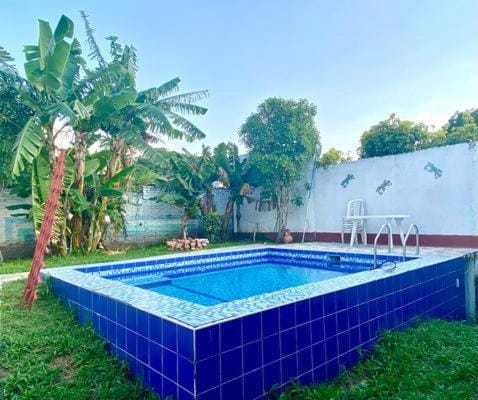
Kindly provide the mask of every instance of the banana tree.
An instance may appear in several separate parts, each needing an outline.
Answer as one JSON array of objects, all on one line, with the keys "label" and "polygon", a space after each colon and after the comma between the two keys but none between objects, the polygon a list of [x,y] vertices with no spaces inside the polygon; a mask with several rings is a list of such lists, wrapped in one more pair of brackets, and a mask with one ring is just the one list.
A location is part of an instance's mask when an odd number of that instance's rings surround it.
[{"label": "banana tree", "polygon": [[228,199],[223,217],[221,235],[222,240],[226,240],[231,216],[234,209],[234,204],[238,205],[242,204],[244,198],[251,189],[251,185],[247,181],[243,169],[243,164],[239,158],[238,147],[234,143],[228,142],[230,143],[220,143],[214,150],[214,161],[222,176],[221,180],[229,190],[230,194]]},{"label": "banana tree", "polygon": [[208,155],[205,150],[200,157],[192,155],[183,149],[183,154],[173,152],[169,154],[169,164],[160,179],[158,186],[165,192],[155,198],[157,201],[172,205],[183,210],[181,222],[181,232],[184,239],[187,239],[187,233],[188,223],[191,218],[197,218],[200,214],[202,197],[209,189],[216,173],[216,168],[213,161]]}]

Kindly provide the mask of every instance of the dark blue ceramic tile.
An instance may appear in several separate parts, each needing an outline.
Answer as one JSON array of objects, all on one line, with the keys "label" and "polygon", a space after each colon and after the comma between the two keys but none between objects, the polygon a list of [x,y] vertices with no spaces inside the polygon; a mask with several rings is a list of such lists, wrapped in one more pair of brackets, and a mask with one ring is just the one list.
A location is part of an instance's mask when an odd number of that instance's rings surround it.
[{"label": "dark blue ceramic tile", "polygon": [[220,387],[218,387],[208,391],[205,393],[203,393],[198,396],[198,400],[220,400],[221,396]]},{"label": "dark blue ceramic tile", "polygon": [[359,308],[360,307],[356,306],[348,309],[348,321],[349,327],[353,327],[358,325],[359,323]]},{"label": "dark blue ceramic tile", "polygon": [[117,325],[116,334],[116,345],[124,351],[126,351],[126,328],[122,327],[121,325]]},{"label": "dark blue ceramic tile", "polygon": [[135,358],[137,355],[137,335],[134,331],[127,330],[126,333],[126,351]]},{"label": "dark blue ceramic tile", "polygon": [[324,315],[328,315],[333,314],[336,312],[336,296],[335,292],[331,292],[333,293],[329,293],[324,296]]},{"label": "dark blue ceramic tile", "polygon": [[325,355],[326,357],[325,350],[325,342],[323,341],[313,345],[312,348],[313,363],[314,367],[316,367],[321,365],[326,362],[325,361]]},{"label": "dark blue ceramic tile", "polygon": [[325,338],[325,334],[324,329],[325,329],[324,318],[314,320],[311,325],[312,335],[312,343],[316,343],[324,339]]},{"label": "dark blue ceramic tile", "polygon": [[291,380],[291,378],[295,378],[297,375],[297,356],[296,354],[292,354],[290,355],[285,357],[281,359],[281,383],[283,384]]},{"label": "dark blue ceramic tile", "polygon": [[298,371],[298,375],[301,375],[311,370],[312,370],[312,349],[313,348],[309,347],[298,352],[297,359]]},{"label": "dark blue ceramic tile", "polygon": [[327,378],[327,372],[326,367],[324,364],[323,366],[315,367],[313,371],[313,375],[314,383],[317,384],[324,382]]},{"label": "dark blue ceramic tile", "polygon": [[323,296],[319,296],[311,299],[311,315],[312,319],[315,319],[323,317],[324,313],[323,306]]},{"label": "dark blue ceramic tile", "polygon": [[357,287],[358,293],[358,300],[359,304],[366,302],[368,299],[368,289],[366,284],[364,284]]},{"label": "dark blue ceramic tile", "polygon": [[369,324],[367,323],[363,323],[365,324],[361,324],[359,328],[360,330],[360,337],[361,343],[363,343],[367,342],[370,338]]},{"label": "dark blue ceramic tile", "polygon": [[360,331],[359,327],[355,327],[355,328],[350,329],[349,334],[349,339],[350,347],[353,348],[357,347],[360,343]]},{"label": "dark blue ceramic tile", "polygon": [[332,314],[325,317],[324,316],[325,332],[325,337],[328,338],[332,337],[332,336],[336,335],[337,331],[337,319],[336,314]]},{"label": "dark blue ceramic tile", "polygon": [[369,319],[369,310],[368,303],[363,303],[359,305],[359,320],[361,324],[367,322]]},{"label": "dark blue ceramic tile", "polygon": [[262,327],[263,337],[275,334],[279,332],[279,308],[273,308],[262,313]]},{"label": "dark blue ceramic tile", "polygon": [[200,329],[196,331],[196,356],[197,360],[201,360],[211,356],[219,354],[219,325],[213,325],[206,328]]},{"label": "dark blue ceramic tile", "polygon": [[178,363],[177,354],[165,348],[162,349],[163,369],[163,375],[175,382],[177,381],[177,367]]},{"label": "dark blue ceramic tile", "polygon": [[178,400],[194,400],[194,395],[186,390],[179,386],[178,389]]},{"label": "dark blue ceramic tile", "polygon": [[136,320],[137,313],[137,309],[131,306],[126,306],[126,327],[134,331],[137,331],[137,318]]},{"label": "dark blue ceramic tile", "polygon": [[354,306],[358,304],[358,291],[357,287],[350,287],[352,288],[348,288],[346,292],[347,298],[347,305],[349,308]]},{"label": "dark blue ceramic tile", "polygon": [[241,377],[236,379],[235,379],[222,385],[221,386],[222,399],[233,400],[243,400],[243,378]]},{"label": "dark blue ceramic tile", "polygon": [[264,391],[269,392],[271,388],[278,386],[281,382],[281,371],[280,360],[265,366],[263,371],[264,377],[263,375],[264,383]]},{"label": "dark blue ceramic tile", "polygon": [[306,322],[310,321],[310,301],[308,300],[304,300],[299,302],[295,303],[296,309],[296,324],[299,325]]},{"label": "dark blue ceramic tile", "polygon": [[287,330],[280,333],[280,339],[281,357],[283,357],[292,353],[296,352],[297,349],[296,344],[296,331],[293,327],[292,329]]},{"label": "dark blue ceramic tile", "polygon": [[179,325],[178,326],[178,354],[190,360],[194,360],[193,336],[193,332],[192,330]]},{"label": "dark blue ceramic tile", "polygon": [[327,378],[327,380],[331,380],[336,378],[339,374],[339,364],[337,359],[330,361],[326,364]]},{"label": "dark blue ceramic tile", "polygon": [[91,291],[85,289],[79,288],[78,292],[78,296],[79,302],[80,304],[90,310],[92,309],[93,302],[92,298],[93,300],[92,292],[89,292]]},{"label": "dark blue ceramic tile", "polygon": [[149,350],[150,354],[149,355],[150,367],[154,369],[159,372],[162,372],[162,350],[161,346],[151,341],[149,343]]},{"label": "dark blue ceramic tile", "polygon": [[196,368],[196,385],[198,393],[202,393],[210,389],[214,388],[218,386],[220,382],[220,361],[219,356],[214,356],[202,361],[198,361]]},{"label": "dark blue ceramic tile", "polygon": [[257,341],[248,344],[243,347],[244,372],[246,373],[255,369],[262,365],[262,341]]},{"label": "dark blue ceramic tile", "polygon": [[349,338],[349,333],[350,332],[347,331],[340,333],[337,335],[338,343],[338,348],[339,354],[343,354],[349,351],[350,347]]},{"label": "dark blue ceramic tile", "polygon": [[145,337],[148,337],[149,333],[149,314],[143,311],[138,309],[137,312],[137,333]]},{"label": "dark blue ceramic tile", "polygon": [[294,326],[295,324],[295,305],[293,304],[290,304],[280,307],[280,331],[285,330]]},{"label": "dark blue ceramic tile", "polygon": [[327,360],[330,360],[338,356],[338,344],[337,335],[333,337],[328,339],[326,339],[325,344],[326,354]]},{"label": "dark blue ceramic tile", "polygon": [[378,307],[377,300],[372,300],[368,302],[368,311],[369,311],[368,315],[369,319],[373,319],[377,317],[378,313]]},{"label": "dark blue ceramic tile", "polygon": [[167,320],[163,319],[162,322],[162,342],[163,346],[169,349],[174,352],[178,351],[177,350],[177,325]]},{"label": "dark blue ceramic tile", "polygon": [[280,358],[280,344],[279,333],[265,338],[263,341],[263,358],[265,364],[272,362]]},{"label": "dark blue ceramic tile", "polygon": [[242,364],[242,352],[241,348],[237,348],[233,350],[231,350],[221,354],[221,378],[222,382],[226,382],[235,378],[242,376],[243,371]]},{"label": "dark blue ceramic tile", "polygon": [[312,341],[311,336],[311,325],[312,324],[308,323],[307,324],[301,325],[296,328],[297,346],[298,349],[302,349],[311,345]]},{"label": "dark blue ceramic tile", "polygon": [[126,305],[123,303],[117,302],[116,306],[117,310],[117,322],[119,325],[126,326]]},{"label": "dark blue ceramic tile", "polygon": [[98,294],[94,293],[93,296],[93,311],[103,316],[107,316],[107,298]]},{"label": "dark blue ceramic tile", "polygon": [[149,329],[149,334],[148,334],[150,339],[159,344],[162,344],[162,319],[156,316],[149,314],[149,321],[148,325]]},{"label": "dark blue ceramic tile", "polygon": [[170,398],[177,398],[177,392],[178,388],[177,385],[166,377],[163,377],[163,397],[166,398],[170,396],[172,397]]},{"label": "dark blue ceramic tile", "polygon": [[241,321],[239,318],[220,324],[220,332],[221,336],[220,351],[223,352],[232,349],[241,345],[242,341]]},{"label": "dark blue ceramic tile", "polygon": [[367,286],[368,300],[372,300],[376,298],[377,296],[377,285],[376,281],[372,281],[367,284]]},{"label": "dark blue ceramic tile", "polygon": [[242,329],[243,345],[253,341],[260,339],[262,335],[261,330],[262,323],[261,318],[261,313],[257,313],[242,318]]},{"label": "dark blue ceramic tile", "polygon": [[115,321],[117,320],[116,311],[116,304],[117,304],[115,300],[108,298],[107,301],[107,318],[111,320],[111,321]]},{"label": "dark blue ceramic tile", "polygon": [[163,395],[163,380],[162,376],[158,373],[152,370],[150,370],[150,384],[152,388],[157,394],[162,395]]},{"label": "dark blue ceramic tile", "polygon": [[346,290],[343,290],[336,292],[336,310],[339,311],[343,310],[347,308],[347,292]]},{"label": "dark blue ceramic tile", "polygon": [[254,399],[259,396],[263,393],[263,379],[262,368],[244,375],[244,399]]},{"label": "dark blue ceramic tile", "polygon": [[337,326],[338,332],[341,332],[347,330],[349,326],[348,319],[348,311],[346,310],[344,310],[337,313]]},{"label": "dark blue ceramic tile", "polygon": [[139,335],[137,337],[137,358],[142,362],[148,365],[149,363],[149,340]]}]

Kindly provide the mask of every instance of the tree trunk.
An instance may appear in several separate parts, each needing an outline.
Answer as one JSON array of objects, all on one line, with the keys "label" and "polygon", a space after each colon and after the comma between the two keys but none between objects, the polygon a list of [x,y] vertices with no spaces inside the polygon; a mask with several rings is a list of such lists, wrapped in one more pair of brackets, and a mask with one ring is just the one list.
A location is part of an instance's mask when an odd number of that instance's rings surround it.
[{"label": "tree trunk", "polygon": [[222,231],[221,233],[222,239],[224,242],[227,238],[228,227],[230,222],[231,216],[233,210],[234,202],[232,198],[229,198],[227,203],[223,217],[222,226]]},{"label": "tree trunk", "polygon": [[[86,150],[86,133],[75,132],[75,145],[74,166],[75,178],[74,187],[84,195],[85,164]],[[71,233],[71,246],[73,251],[76,252],[80,251],[82,243],[82,239],[85,235],[83,228],[83,219],[81,211],[80,213],[74,213],[71,225],[72,226]]]},{"label": "tree trunk", "polygon": [[281,185],[276,188],[277,198],[276,230],[277,230],[276,242],[281,243],[283,242],[284,234],[287,227],[288,218],[290,207],[290,197],[291,191],[290,187]]},{"label": "tree trunk", "polygon": [[187,239],[187,227],[189,219],[189,215],[186,210],[184,210],[181,219],[181,231],[183,239]]},{"label": "tree trunk", "polygon": [[114,176],[117,171],[122,156],[124,144],[123,140],[117,139],[112,139],[112,142],[110,148],[112,154],[108,164],[107,169],[106,178],[107,180]]}]

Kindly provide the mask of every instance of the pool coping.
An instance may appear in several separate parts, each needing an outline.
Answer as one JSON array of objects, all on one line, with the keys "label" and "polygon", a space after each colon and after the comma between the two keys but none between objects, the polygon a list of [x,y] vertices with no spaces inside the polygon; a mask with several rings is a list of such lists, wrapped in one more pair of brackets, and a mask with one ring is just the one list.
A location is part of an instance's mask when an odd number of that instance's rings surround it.
[{"label": "pool coping", "polygon": [[[92,268],[102,266],[125,264],[125,260],[121,261],[69,266],[42,270],[42,276],[55,278],[92,292],[112,298],[125,304],[193,330],[202,328],[232,319],[265,311],[269,309],[356,286],[415,270],[477,252],[472,249],[436,249],[431,250],[424,249],[422,254],[416,259],[399,263],[394,271],[386,272],[380,269],[371,270],[350,274],[324,281],[320,281],[211,306],[205,306],[165,295],[131,285],[78,271],[77,268]],[[336,252],[355,254],[370,254],[370,248],[350,248],[338,245],[334,246],[315,243],[311,245],[246,245],[172,254],[138,259],[134,259],[135,264],[159,259],[163,260],[178,261],[186,257],[240,252],[246,250],[266,250],[278,248],[282,249]]]}]

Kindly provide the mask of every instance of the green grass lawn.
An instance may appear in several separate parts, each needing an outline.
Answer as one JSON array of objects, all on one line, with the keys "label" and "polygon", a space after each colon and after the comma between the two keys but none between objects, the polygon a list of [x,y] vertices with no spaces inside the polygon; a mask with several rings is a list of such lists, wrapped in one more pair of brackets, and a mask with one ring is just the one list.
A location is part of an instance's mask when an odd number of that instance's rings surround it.
[{"label": "green grass lawn", "polygon": [[[45,258],[45,263],[47,268],[73,265],[117,261],[121,260],[156,256],[173,253],[167,249],[165,245],[157,245],[140,248],[132,248],[120,253],[99,252],[89,255],[70,255],[62,257],[60,256],[53,256]],[[0,263],[0,274],[4,274],[28,271],[31,265],[31,258],[23,258],[10,260]],[[226,247],[244,244],[251,244],[247,241],[231,241],[220,243],[211,243],[208,248]]]},{"label": "green grass lawn", "polygon": [[71,314],[52,295],[47,293],[45,283],[39,287],[39,299],[33,306],[32,310],[25,309],[22,304],[22,292],[24,281],[6,284],[1,288],[0,297],[0,399],[12,400],[16,399],[101,400],[117,400],[154,399],[139,381],[131,381],[127,366],[107,353],[104,342],[96,337],[92,328],[79,325]]},{"label": "green grass lawn", "polygon": [[387,334],[376,347],[371,356],[349,372],[345,373],[332,383],[311,387],[294,387],[281,396],[280,400],[327,400],[331,399],[350,400],[388,399],[427,400],[465,400],[478,399],[478,326],[468,324],[435,320],[423,323],[416,327],[406,331]]},{"label": "green grass lawn", "polygon": [[[152,395],[137,381],[132,381],[127,366],[108,354],[104,342],[96,336],[91,328],[79,325],[71,314],[48,292],[45,283],[40,286],[39,299],[29,311],[22,306],[22,292],[24,281],[4,284],[0,296],[0,399],[116,399],[150,399]],[[458,400],[478,399],[478,328],[474,325],[441,321],[429,321],[407,331],[388,334],[380,342],[370,357],[349,372],[345,373],[333,382],[314,387],[295,387],[282,395],[281,400],[323,400],[336,399],[359,400],[363,399]]]}]

